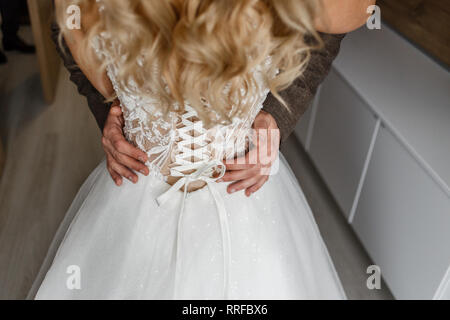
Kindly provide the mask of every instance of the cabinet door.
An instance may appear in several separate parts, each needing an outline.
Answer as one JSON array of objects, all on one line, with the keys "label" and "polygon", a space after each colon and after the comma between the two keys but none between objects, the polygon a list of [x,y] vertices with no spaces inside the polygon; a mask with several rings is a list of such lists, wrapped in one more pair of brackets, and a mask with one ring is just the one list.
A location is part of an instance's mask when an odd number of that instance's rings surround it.
[{"label": "cabinet door", "polygon": [[329,76],[322,86],[320,97],[317,107],[313,132],[309,151],[313,162],[341,208],[347,217],[350,213],[362,173],[376,124],[376,119],[374,115],[366,105],[353,90],[340,76],[336,71],[332,70]]},{"label": "cabinet door", "polygon": [[306,147],[307,136],[308,134],[310,124],[311,125],[313,109],[314,107],[314,102],[306,111],[302,116],[300,120],[295,129],[295,134],[304,147]]},{"label": "cabinet door", "polygon": [[1,178],[3,171],[4,165],[6,160],[6,156],[4,150],[3,143],[1,137],[0,138],[0,178]]},{"label": "cabinet door", "polygon": [[354,229],[373,260],[380,266],[382,274],[395,297],[401,299],[432,299],[450,263],[450,198],[434,181],[394,136],[386,129],[382,127],[376,141],[353,223]]},{"label": "cabinet door", "polygon": [[28,4],[32,28],[37,51],[42,86],[45,99],[47,103],[52,103],[55,95],[58,81],[60,63],[60,59],[57,54],[55,47],[50,36],[50,30],[53,14],[53,0],[28,0]]}]

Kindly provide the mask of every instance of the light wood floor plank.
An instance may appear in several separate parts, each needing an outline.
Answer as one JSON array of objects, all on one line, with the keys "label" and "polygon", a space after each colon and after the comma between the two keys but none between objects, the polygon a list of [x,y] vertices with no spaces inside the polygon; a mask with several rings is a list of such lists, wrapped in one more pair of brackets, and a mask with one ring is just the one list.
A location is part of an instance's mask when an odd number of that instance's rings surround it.
[{"label": "light wood floor plank", "polygon": [[79,96],[74,85],[70,83],[67,71],[61,70],[59,84],[55,101],[49,106],[45,104],[41,90],[35,57],[16,54],[8,54],[9,64],[0,68],[0,112],[7,118],[0,121],[0,131],[6,142],[6,163],[0,183],[0,299],[20,299],[25,298],[37,273],[58,226],[81,184],[103,157],[100,141],[100,133],[83,97]]}]

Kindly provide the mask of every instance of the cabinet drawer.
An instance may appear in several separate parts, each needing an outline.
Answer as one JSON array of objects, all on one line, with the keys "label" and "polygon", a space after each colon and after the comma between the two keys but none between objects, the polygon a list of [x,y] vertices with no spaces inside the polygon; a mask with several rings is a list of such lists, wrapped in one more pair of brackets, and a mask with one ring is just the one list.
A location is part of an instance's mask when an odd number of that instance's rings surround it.
[{"label": "cabinet drawer", "polygon": [[320,98],[317,107],[313,133],[311,138],[310,155],[322,177],[328,186],[339,205],[347,217],[350,213],[353,202],[363,169],[376,123],[376,118],[367,106],[353,90],[340,76],[336,71],[332,70],[329,76],[322,86]]},{"label": "cabinet drawer", "polygon": [[382,127],[379,132],[367,173],[353,223],[354,229],[373,260],[381,267],[381,271],[396,299],[432,299],[450,263],[450,199],[395,137],[386,129]]},{"label": "cabinet drawer", "polygon": [[311,123],[314,104],[311,104],[302,116],[300,120],[295,129],[295,134],[304,147],[306,147],[306,143],[309,127]]}]

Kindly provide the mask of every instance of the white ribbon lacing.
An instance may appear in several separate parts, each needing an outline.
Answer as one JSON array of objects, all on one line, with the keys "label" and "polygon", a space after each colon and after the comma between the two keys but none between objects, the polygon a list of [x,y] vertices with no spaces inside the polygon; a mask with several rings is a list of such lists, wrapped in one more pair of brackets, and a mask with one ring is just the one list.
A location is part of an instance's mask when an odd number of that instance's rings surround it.
[{"label": "white ribbon lacing", "polygon": [[[207,137],[207,132],[203,127],[201,121],[194,121],[190,119],[197,117],[195,110],[187,106],[186,111],[181,117],[181,122],[182,126],[178,130],[180,140],[178,143],[178,151],[175,157],[174,166],[170,170],[171,177],[181,177],[178,181],[165,192],[156,199],[159,206],[161,206],[169,200],[173,198],[180,189],[184,187],[183,198],[178,220],[176,246],[174,297],[178,297],[180,278],[180,270],[182,235],[182,223],[188,187],[191,182],[200,180],[206,182],[209,190],[215,202],[219,219],[222,239],[223,257],[223,293],[224,299],[228,299],[231,263],[231,240],[226,208],[222,197],[216,187],[215,182],[223,177],[226,171],[226,168],[223,162],[218,160],[211,160],[211,152],[208,148],[209,143]],[[198,147],[195,149],[191,148],[194,144]],[[188,175],[184,172],[190,172]],[[194,159],[201,159],[197,161]]]}]

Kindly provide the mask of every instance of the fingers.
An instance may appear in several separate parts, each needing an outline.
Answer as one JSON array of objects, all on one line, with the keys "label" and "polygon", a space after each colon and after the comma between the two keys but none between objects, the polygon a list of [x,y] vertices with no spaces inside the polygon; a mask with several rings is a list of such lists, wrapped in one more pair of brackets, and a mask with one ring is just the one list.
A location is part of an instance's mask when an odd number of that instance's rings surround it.
[{"label": "fingers", "polygon": [[112,124],[118,125],[121,129],[123,126],[124,122],[122,110],[119,103],[114,102],[111,107],[109,111],[107,119],[106,118],[105,129],[106,129]]},{"label": "fingers", "polygon": [[259,175],[260,169],[256,167],[245,170],[239,170],[227,171],[223,177],[220,182],[228,182],[242,180],[250,178]]},{"label": "fingers", "polygon": [[138,182],[138,178],[136,174],[125,166],[120,164],[110,155],[107,156],[107,163],[109,172],[113,171],[118,174],[122,177],[124,177],[133,183],[137,183]]},{"label": "fingers", "polygon": [[127,141],[123,135],[115,135],[112,141],[113,154],[118,162],[124,165],[127,163],[122,163],[120,158],[116,158],[116,154],[118,155],[122,154],[144,163],[148,160],[147,154],[141,150],[137,148]]},{"label": "fingers", "polygon": [[235,163],[227,162],[225,162],[225,164],[227,171],[233,171],[248,170],[253,168],[257,166],[257,164],[242,163],[244,162],[240,160],[239,161],[235,161]]},{"label": "fingers", "polygon": [[254,176],[252,177],[247,179],[241,180],[229,185],[227,189],[227,190],[230,194],[233,193],[238,192],[242,190],[246,190],[245,194],[248,196],[260,189],[265,183],[268,179],[268,176]]},{"label": "fingers", "polygon": [[115,105],[113,104],[110,109],[109,114],[109,115],[117,117],[119,117],[123,115],[122,110],[120,107],[121,106]]},{"label": "fingers", "polygon": [[266,129],[278,127],[277,126],[275,119],[271,116],[271,114],[263,110],[261,110],[255,118],[253,125],[254,129],[262,129],[260,128]]},{"label": "fingers", "polygon": [[110,122],[115,125],[119,126],[120,130],[122,128],[124,124],[124,120],[122,110],[120,106],[112,106],[110,109],[107,120],[107,125],[109,121]]},{"label": "fingers", "polygon": [[253,177],[235,182],[231,184],[227,187],[227,192],[231,194],[248,188],[255,184],[259,180],[259,176],[255,176]]},{"label": "fingers", "polygon": [[123,134],[122,127],[114,124],[109,124],[109,126],[105,126],[103,138],[102,143],[111,154],[114,155],[116,151],[123,154],[140,161],[144,163],[148,160],[147,154],[134,146],[126,140]]},{"label": "fingers", "polygon": [[142,162],[138,161],[133,158],[122,153],[116,150],[113,155],[114,159],[120,164],[130,169],[140,173],[146,176],[149,174],[149,170]]},{"label": "fingers", "polygon": [[139,178],[134,172],[139,172],[145,175],[149,175],[149,169],[144,165],[148,160],[147,154],[134,146],[125,139],[123,132],[123,127],[124,123],[122,111],[119,101],[114,101],[110,109],[106,123],[103,132],[102,144],[106,154],[109,173],[119,187],[122,183],[122,176],[136,184]]},{"label": "fingers", "polygon": [[248,152],[244,157],[224,161],[228,171],[220,181],[236,181],[228,186],[227,190],[230,194],[245,189],[245,194],[249,196],[257,191],[268,181],[272,166],[278,155],[280,136],[279,130],[275,119],[267,112],[261,111],[257,116],[252,127],[255,131],[252,137],[253,143],[256,146]]},{"label": "fingers", "polygon": [[256,192],[268,181],[269,177],[270,176],[263,176],[265,177],[261,177],[255,184],[250,187],[246,189],[245,193],[247,197],[248,197],[252,196],[250,195]]},{"label": "fingers", "polygon": [[229,159],[224,161],[228,171],[229,170],[244,170],[249,169],[255,166],[261,166],[271,165],[276,159],[278,155],[279,145],[277,141],[278,137],[275,135],[268,135],[267,131],[262,131],[257,134],[258,138],[256,138],[255,143],[255,147],[253,148],[242,157],[234,159]]},{"label": "fingers", "polygon": [[113,180],[117,186],[121,186],[123,181],[122,182],[122,177],[116,172],[108,165],[107,164],[107,168]]},{"label": "fingers", "polygon": [[227,187],[227,192],[231,194],[246,189],[246,195],[249,196],[253,193],[260,189],[268,179],[268,175],[265,175],[266,169],[257,167],[249,170],[227,171],[223,178],[218,182],[223,182],[236,181]]},{"label": "fingers", "polygon": [[258,153],[257,148],[255,148],[247,152],[245,156],[240,158],[225,160],[224,164],[226,165],[226,169],[231,171],[236,170],[247,170],[259,166],[258,160],[257,155],[258,157]]}]

